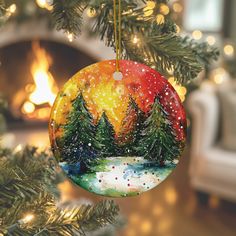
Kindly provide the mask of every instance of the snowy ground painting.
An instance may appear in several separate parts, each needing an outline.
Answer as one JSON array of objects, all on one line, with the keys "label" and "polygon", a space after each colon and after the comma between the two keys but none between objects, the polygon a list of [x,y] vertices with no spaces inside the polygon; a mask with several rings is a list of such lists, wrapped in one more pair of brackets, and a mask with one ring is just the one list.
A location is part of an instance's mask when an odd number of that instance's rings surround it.
[{"label": "snowy ground painting", "polygon": [[68,167],[66,163],[61,163],[61,166],[71,179],[77,184],[83,188],[89,191],[97,194],[102,195],[113,197],[130,196],[134,196],[151,189],[155,187],[165,179],[173,170],[176,166],[177,162],[173,163],[168,163],[163,167],[155,166],[155,164],[149,162],[142,157],[112,157],[101,160],[97,165],[92,168],[92,172],[77,174],[68,174]]}]

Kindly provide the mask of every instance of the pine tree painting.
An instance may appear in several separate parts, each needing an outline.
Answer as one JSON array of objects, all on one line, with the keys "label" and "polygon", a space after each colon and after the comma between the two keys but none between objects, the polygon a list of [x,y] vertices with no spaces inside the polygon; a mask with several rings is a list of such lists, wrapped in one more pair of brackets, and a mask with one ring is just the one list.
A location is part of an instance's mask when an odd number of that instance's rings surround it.
[{"label": "pine tree painting", "polygon": [[145,120],[145,114],[138,106],[135,101],[131,96],[129,99],[129,103],[124,120],[122,122],[122,127],[120,132],[118,136],[118,141],[120,148],[120,153],[123,155],[129,156],[133,156],[137,155],[137,152],[135,148],[139,143],[143,126],[143,124]]},{"label": "pine tree painting", "polygon": [[147,119],[144,124],[144,129],[142,132],[142,138],[140,139],[140,143],[137,148],[140,153],[144,158],[152,161],[157,163],[161,166],[164,166],[166,161],[172,161],[177,158],[180,154],[180,145],[176,139],[174,132],[171,126],[171,123],[168,118],[168,114],[166,113],[161,105],[158,97],[156,97],[155,101],[149,113],[149,117]]},{"label": "pine tree painting", "polygon": [[173,88],[160,74],[150,68],[135,62],[120,60],[120,67],[124,77],[121,81],[116,81],[113,77],[116,61],[101,62],[83,70],[65,85],[62,92],[63,96],[58,96],[52,112],[51,123],[51,140],[53,151],[63,170],[74,183],[91,192],[110,197],[134,196],[153,188],[163,181],[173,170],[176,166],[181,153],[183,149],[186,136],[186,116],[181,102]]},{"label": "pine tree painting", "polygon": [[115,141],[115,133],[114,129],[107,116],[105,112],[104,111],[96,127],[96,130],[95,139],[99,141],[99,156],[102,157],[107,157],[116,156],[117,154],[117,147]]},{"label": "pine tree painting", "polygon": [[86,106],[86,103],[81,93],[73,102],[71,111],[67,118],[67,123],[63,126],[64,134],[62,138],[62,142],[63,146],[62,152],[63,160],[69,163],[75,163],[79,162],[83,165],[87,165],[90,161],[94,159],[96,156],[97,151],[95,147],[96,145],[96,141],[94,137],[95,133],[95,129],[92,116],[89,112]]}]

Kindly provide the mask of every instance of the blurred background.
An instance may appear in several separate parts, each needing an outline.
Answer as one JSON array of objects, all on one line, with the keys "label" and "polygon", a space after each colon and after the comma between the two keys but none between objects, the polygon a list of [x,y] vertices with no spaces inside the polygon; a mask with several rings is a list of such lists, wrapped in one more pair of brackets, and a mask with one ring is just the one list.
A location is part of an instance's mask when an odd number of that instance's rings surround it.
[{"label": "blurred background", "polygon": [[[176,85],[172,76],[167,79],[174,86],[185,106],[188,116],[188,145],[178,167],[170,177],[154,190],[145,193],[138,197],[116,200],[120,206],[122,214],[127,221],[126,226],[115,233],[117,235],[134,236],[138,235],[163,236],[223,236],[236,236],[236,56],[235,52],[236,38],[236,0],[171,0],[169,5],[163,9],[163,15],[171,13],[178,26],[179,33],[191,35],[195,40],[206,41],[213,46],[219,47],[221,55],[218,61],[199,75],[194,82],[186,86]],[[0,131],[2,135],[1,145],[13,148],[28,144],[42,148],[49,147],[47,124],[53,102],[58,91],[67,80],[80,69],[97,61],[114,58],[114,52],[91,34],[89,29],[95,13],[88,10],[85,16],[85,25],[81,36],[76,39],[69,35],[58,32],[52,29],[50,16],[47,12],[51,7],[47,0],[21,0],[16,4],[12,3],[9,8],[10,21],[2,26],[0,30]],[[63,199],[89,199],[96,202],[101,198],[74,186],[68,181],[59,186]],[[137,43],[138,39],[134,38],[133,43]]]}]

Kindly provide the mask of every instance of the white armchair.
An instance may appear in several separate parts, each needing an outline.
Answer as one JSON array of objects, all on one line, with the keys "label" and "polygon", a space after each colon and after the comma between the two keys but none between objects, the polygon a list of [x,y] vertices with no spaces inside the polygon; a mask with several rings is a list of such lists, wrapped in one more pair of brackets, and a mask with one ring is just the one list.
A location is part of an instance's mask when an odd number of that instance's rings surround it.
[{"label": "white armchair", "polygon": [[189,98],[187,106],[192,118],[192,127],[190,171],[190,178],[191,184],[195,189],[206,193],[213,194],[225,199],[236,201],[236,152],[229,151],[222,148],[218,143],[218,137],[220,125],[220,105],[219,100],[213,87],[202,88],[192,93]]}]

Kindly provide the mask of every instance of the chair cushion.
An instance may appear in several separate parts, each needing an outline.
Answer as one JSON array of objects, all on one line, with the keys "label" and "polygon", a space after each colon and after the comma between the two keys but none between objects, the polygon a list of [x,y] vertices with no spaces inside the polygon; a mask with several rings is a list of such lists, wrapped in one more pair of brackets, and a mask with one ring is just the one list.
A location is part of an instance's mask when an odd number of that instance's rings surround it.
[{"label": "chair cushion", "polygon": [[213,148],[209,150],[208,150],[201,154],[201,163],[199,163],[198,168],[198,175],[204,178],[214,180],[222,183],[229,184],[233,184],[236,188],[236,181],[235,183],[236,175],[236,152],[230,151],[225,150],[218,146],[217,146]]},{"label": "chair cushion", "polygon": [[222,86],[219,91],[222,117],[221,134],[221,141],[222,147],[228,150],[236,151],[236,83],[231,82],[231,83],[226,86]]}]

